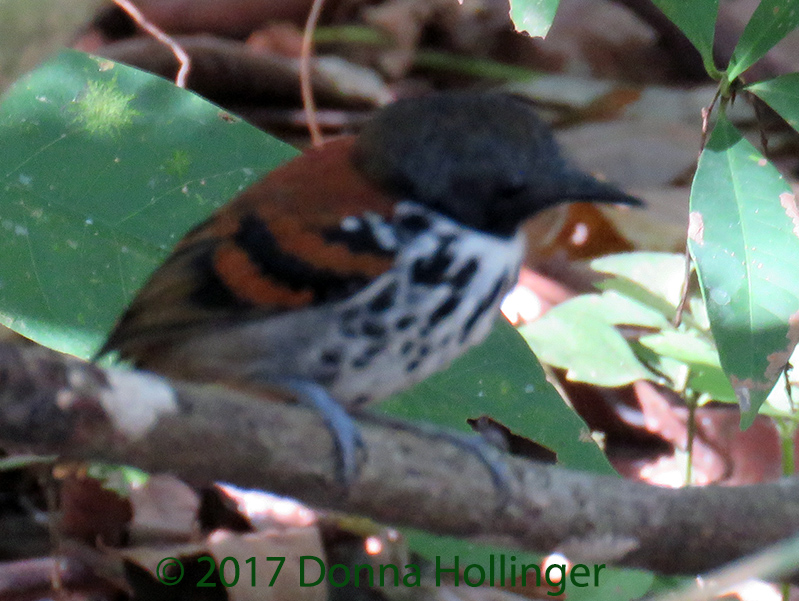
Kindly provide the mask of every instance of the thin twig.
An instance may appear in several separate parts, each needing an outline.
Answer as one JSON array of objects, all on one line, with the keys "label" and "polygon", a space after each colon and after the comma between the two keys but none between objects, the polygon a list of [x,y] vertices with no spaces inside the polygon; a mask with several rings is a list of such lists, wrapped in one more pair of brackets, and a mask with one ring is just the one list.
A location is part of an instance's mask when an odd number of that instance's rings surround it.
[{"label": "thin twig", "polygon": [[789,376],[790,372],[792,372],[794,368],[793,364],[789,361],[785,366],[783,370],[785,381],[785,387],[786,395],[788,399],[791,412],[796,412],[796,408],[794,403],[793,394],[793,389],[791,380]]},{"label": "thin twig", "polygon": [[684,255],[685,261],[685,267],[680,300],[676,310],[672,324],[676,329],[681,323],[683,314],[688,302],[689,289],[692,261],[687,243],[686,246]]},{"label": "thin twig", "polygon": [[313,52],[313,35],[325,0],[314,0],[309,13],[304,29],[300,57],[300,83],[302,100],[312,144],[317,147],[324,141],[317,119],[311,76]]},{"label": "thin twig", "polygon": [[687,429],[686,452],[687,457],[686,472],[686,478],[685,485],[690,486],[694,484],[693,479],[694,444],[696,437],[696,422],[697,396],[695,392],[691,391],[686,398],[688,410],[687,423]]},{"label": "thin twig", "polygon": [[50,542],[53,548],[56,552],[52,566],[51,577],[51,585],[54,591],[63,591],[64,585],[62,574],[62,566],[64,558],[61,552],[61,533],[57,521],[54,516],[57,515],[58,507],[58,496],[52,470],[52,465],[48,465],[43,468],[39,467],[40,484],[45,493],[46,504],[48,512],[47,523]]},{"label": "thin twig", "polygon": [[702,134],[698,156],[699,158],[704,150],[706,145],[709,128],[710,117],[713,109],[720,97],[721,89],[719,86],[710,104],[701,110],[702,118]]},{"label": "thin twig", "polygon": [[145,17],[133,3],[128,0],[114,0],[115,4],[127,13],[136,23],[164,45],[168,46],[178,61],[180,65],[178,72],[175,79],[175,83],[178,87],[185,88],[191,65],[190,58],[183,48],[171,37],[165,32],[149,21]]},{"label": "thin twig", "polygon": [[[678,327],[681,323],[682,315],[687,305],[689,292],[689,281],[691,270],[691,257],[687,244],[685,254],[686,265],[680,301],[678,305],[673,322],[674,327]],[[702,133],[698,155],[698,161],[705,148],[707,141],[709,130],[710,117],[713,109],[719,99],[721,93],[721,89],[719,86],[710,104],[706,107],[702,108],[701,114],[702,118]]]}]

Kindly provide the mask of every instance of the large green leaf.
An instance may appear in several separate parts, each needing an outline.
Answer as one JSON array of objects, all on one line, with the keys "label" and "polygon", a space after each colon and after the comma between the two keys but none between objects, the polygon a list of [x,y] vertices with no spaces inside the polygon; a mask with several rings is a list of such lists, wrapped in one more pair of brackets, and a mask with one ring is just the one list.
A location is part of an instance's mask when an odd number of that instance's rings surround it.
[{"label": "large green leaf", "polygon": [[718,12],[718,0],[653,0],[654,4],[681,30],[701,54],[706,71],[712,74],[716,72],[713,60],[713,45],[716,19]]},{"label": "large green leaf", "polygon": [[555,16],[560,0],[511,0],[510,15],[515,27],[519,31],[523,31],[534,37],[545,37],[551,26]]},{"label": "large green leaf", "polygon": [[787,362],[799,336],[799,212],[790,188],[777,171],[733,126],[721,112],[718,122],[701,156],[691,192],[691,222],[689,248],[694,258],[713,333],[724,370],[729,377],[744,413],[742,424],[749,425]]},{"label": "large green leaf", "polygon": [[732,81],[768,52],[772,47],[799,25],[799,12],[795,0],[762,0],[744,30],[733,52],[727,74],[728,81]]},{"label": "large green leaf", "polygon": [[799,131],[799,73],[792,73],[769,80],[759,82],[746,86],[746,90],[750,91],[762,99],[791,125],[795,130]]},{"label": "large green leaf", "polygon": [[601,295],[583,295],[565,302],[553,308],[540,318],[522,327],[520,332],[545,363],[567,370],[566,377],[570,380],[611,387],[626,385],[636,381],[655,378],[639,360],[615,325],[624,323],[656,328],[662,328],[668,325],[662,314],[639,302],[611,291]]},{"label": "large green leaf", "polygon": [[19,81],[6,96],[0,108],[0,161],[2,177],[0,200],[0,322],[45,345],[84,357],[92,353],[132,295],[184,232],[261,175],[296,153],[294,149],[269,137],[198,96],[151,74],[76,52],[65,52]]},{"label": "large green leaf", "polygon": [[487,340],[453,363],[449,369],[427,379],[409,391],[382,403],[379,408],[395,415],[431,422],[462,430],[469,430],[465,418],[489,415],[504,424],[517,434],[527,437],[557,452],[559,463],[566,467],[597,471],[601,473],[614,473],[607,460],[588,435],[587,425],[567,405],[547,380],[542,368],[522,338],[503,318],[498,323]]}]

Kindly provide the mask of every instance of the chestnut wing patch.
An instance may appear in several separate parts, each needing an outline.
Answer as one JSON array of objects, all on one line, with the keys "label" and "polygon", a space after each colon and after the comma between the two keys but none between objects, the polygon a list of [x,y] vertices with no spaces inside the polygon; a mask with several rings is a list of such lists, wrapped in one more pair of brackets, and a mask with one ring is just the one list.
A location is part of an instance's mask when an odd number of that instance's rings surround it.
[{"label": "chestnut wing patch", "polygon": [[167,338],[187,335],[205,323],[259,319],[282,312],[344,299],[362,289],[392,266],[396,251],[392,243],[393,200],[374,188],[348,163],[352,139],[340,138],[311,151],[273,171],[186,235],[166,262],[151,276],[117,325],[100,354],[116,348],[122,356],[136,359],[145,355]]},{"label": "chestnut wing patch", "polygon": [[320,231],[305,227],[283,216],[271,224],[261,215],[250,214],[242,217],[237,230],[218,244],[214,251],[207,286],[198,287],[194,300],[202,305],[218,307],[221,300],[218,289],[220,285],[229,291],[232,302],[252,307],[267,306],[273,309],[286,309],[342,300],[356,293],[391,266],[395,251],[379,245],[369,227],[357,228],[327,227]]}]

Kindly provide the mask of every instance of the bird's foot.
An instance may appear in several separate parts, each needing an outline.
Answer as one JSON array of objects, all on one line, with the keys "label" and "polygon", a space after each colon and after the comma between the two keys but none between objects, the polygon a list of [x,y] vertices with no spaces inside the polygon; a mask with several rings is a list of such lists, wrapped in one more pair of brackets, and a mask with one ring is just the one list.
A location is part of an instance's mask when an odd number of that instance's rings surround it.
[{"label": "bird's foot", "polygon": [[358,457],[364,452],[364,444],[359,427],[345,409],[320,385],[308,380],[296,379],[285,379],[278,382],[281,387],[294,394],[298,403],[303,406],[316,410],[320,415],[334,442],[336,458],[336,479],[347,490],[359,475],[362,459]]},{"label": "bird's foot", "polygon": [[486,438],[441,428],[432,423],[418,422],[410,422],[384,415],[363,412],[358,414],[359,419],[363,419],[374,423],[440,440],[444,440],[475,455],[483,464],[488,471],[490,475],[497,494],[496,513],[501,512],[509,503],[512,497],[513,483],[513,476],[508,464],[501,458],[501,449],[489,442]]}]

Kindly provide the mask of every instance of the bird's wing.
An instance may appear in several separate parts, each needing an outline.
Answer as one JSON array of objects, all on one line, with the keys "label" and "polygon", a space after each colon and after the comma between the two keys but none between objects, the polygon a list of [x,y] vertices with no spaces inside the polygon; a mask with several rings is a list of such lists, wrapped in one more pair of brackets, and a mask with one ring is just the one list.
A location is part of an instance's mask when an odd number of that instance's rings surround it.
[{"label": "bird's wing", "polygon": [[396,253],[387,224],[393,211],[393,201],[362,178],[348,160],[352,138],[339,138],[309,152],[270,173],[185,236],[164,264],[152,275],[118,323],[99,355],[118,349],[122,357],[136,360],[163,339],[189,332],[194,328],[232,321],[263,318],[278,313],[348,298],[391,267]]}]

